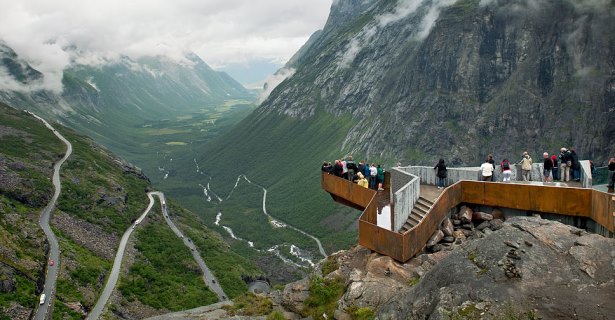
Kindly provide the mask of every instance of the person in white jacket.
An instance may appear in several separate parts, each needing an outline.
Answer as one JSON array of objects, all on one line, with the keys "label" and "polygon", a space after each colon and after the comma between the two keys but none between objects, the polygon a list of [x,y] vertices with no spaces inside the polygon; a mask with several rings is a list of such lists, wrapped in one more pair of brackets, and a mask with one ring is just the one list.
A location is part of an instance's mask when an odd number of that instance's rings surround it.
[{"label": "person in white jacket", "polygon": [[484,163],[481,166],[482,177],[482,181],[490,181],[494,171],[494,167],[493,166],[489,161],[489,159],[486,159]]}]

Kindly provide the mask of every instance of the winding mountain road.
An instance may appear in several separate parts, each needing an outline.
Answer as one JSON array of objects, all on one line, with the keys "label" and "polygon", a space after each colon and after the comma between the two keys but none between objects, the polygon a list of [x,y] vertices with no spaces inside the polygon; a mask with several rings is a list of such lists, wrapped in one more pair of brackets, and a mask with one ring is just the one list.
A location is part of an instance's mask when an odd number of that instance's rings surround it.
[{"label": "winding mountain road", "polygon": [[[221,287],[219,283],[211,271],[206,265],[200,254],[197,249],[192,240],[184,236],[181,232],[175,225],[170,218],[168,212],[166,205],[162,205],[162,209],[164,218],[167,223],[176,235],[182,239],[184,243],[191,251],[193,257],[201,269],[203,273],[203,280],[208,287],[217,295],[220,301],[224,301],[229,300]],[[166,203],[163,193],[157,191],[156,195],[158,195],[161,200],[161,203]]]},{"label": "winding mountain road", "polygon": [[65,144],[67,148],[63,157],[54,164],[54,171],[52,179],[54,187],[54,194],[51,200],[44,209],[39,220],[39,224],[46,236],[49,244],[49,259],[54,261],[54,265],[50,266],[46,260],[47,269],[44,287],[42,294],[45,294],[46,298],[43,304],[39,304],[33,319],[40,320],[46,319],[48,314],[52,309],[57,278],[60,260],[59,257],[59,246],[58,241],[49,224],[51,214],[55,208],[56,203],[61,191],[61,185],[59,172],[62,165],[72,153],[72,144],[57,131],[44,119],[28,111],[24,111],[43,122],[45,126],[49,129]]},{"label": "winding mountain road", "polygon": [[96,304],[86,318],[91,320],[98,319],[101,315],[107,302],[116,286],[118,279],[125,250],[130,236],[139,223],[147,216],[154,204],[154,200],[153,195],[159,198],[164,218],[168,225],[178,237],[182,239],[184,243],[191,251],[192,255],[203,272],[203,279],[205,283],[210,289],[216,293],[221,301],[228,300],[219,283],[207,266],[191,240],[185,237],[172,221],[169,217],[166,205],[166,201],[163,192],[149,192],[147,195],[150,201],[147,207],[141,216],[127,229],[122,237],[114,262],[111,272],[100,297]]}]

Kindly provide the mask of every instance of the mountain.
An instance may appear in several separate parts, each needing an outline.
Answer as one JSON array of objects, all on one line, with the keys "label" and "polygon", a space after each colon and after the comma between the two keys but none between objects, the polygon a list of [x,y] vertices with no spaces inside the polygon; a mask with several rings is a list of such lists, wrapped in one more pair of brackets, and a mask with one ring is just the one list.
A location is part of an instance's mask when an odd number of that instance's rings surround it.
[{"label": "mountain", "polygon": [[319,167],[323,160],[331,161],[349,154],[374,162],[432,165],[441,157],[451,165],[478,165],[490,152],[498,159],[515,159],[526,149],[534,156],[544,151],[555,153],[562,146],[575,146],[581,158],[592,158],[599,164],[615,151],[615,146],[609,142],[615,134],[615,3],[611,1],[504,1],[470,0],[448,1],[378,1],[340,0],[333,2],[330,16],[323,30],[316,33],[286,66],[288,76],[254,112],[223,137],[203,147],[199,161],[213,177],[215,190],[231,190],[237,173],[243,173],[267,187],[269,211],[275,216],[323,238],[326,247],[332,250],[356,241],[353,223],[359,214],[334,205],[319,188]]},{"label": "mountain", "polygon": [[25,108],[40,113],[50,119],[55,119],[70,127],[86,134],[116,151],[121,148],[127,148],[123,144],[131,141],[134,135],[133,128],[140,126],[148,121],[172,118],[180,111],[195,111],[208,106],[222,104],[227,100],[238,99],[252,99],[254,95],[225,73],[215,71],[194,54],[186,54],[184,61],[175,61],[165,57],[146,57],[135,60],[125,56],[115,60],[104,61],[94,66],[73,63],[63,72],[61,93],[41,88],[40,84],[44,79],[45,75],[35,70],[22,58],[5,44],[0,42],[0,75],[2,80],[0,88],[0,100],[18,108]]},{"label": "mountain", "polygon": [[[123,233],[148,205],[147,191],[151,189],[150,181],[141,171],[88,138],[58,124],[53,124],[55,129],[72,143],[73,152],[60,170],[62,189],[50,223],[60,244],[61,260],[55,267],[60,267],[53,318],[81,319],[95,304],[107,279]],[[41,212],[53,195],[53,186],[50,179],[53,165],[65,152],[65,145],[38,120],[22,111],[0,103],[0,240],[0,319],[28,319],[35,308],[44,282],[48,247],[46,239],[38,224]],[[216,302],[217,296],[203,284],[202,274],[190,251],[167,225],[158,209],[154,209],[133,232],[123,263],[123,271],[114,297],[108,303],[109,315],[122,318],[142,318],[175,310],[187,309]],[[251,262],[231,251],[218,233],[207,228],[195,214],[184,209],[171,199],[167,199],[169,214],[181,232],[191,239],[229,297],[235,297],[248,290],[241,276],[254,276],[261,273]]]}]

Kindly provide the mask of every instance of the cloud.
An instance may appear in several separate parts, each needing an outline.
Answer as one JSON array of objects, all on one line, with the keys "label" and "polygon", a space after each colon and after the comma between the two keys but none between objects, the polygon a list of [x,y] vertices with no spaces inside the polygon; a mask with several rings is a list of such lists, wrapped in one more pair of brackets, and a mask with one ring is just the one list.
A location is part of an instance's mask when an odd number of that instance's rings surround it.
[{"label": "cloud", "polygon": [[0,37],[20,55],[32,63],[33,67],[45,73],[45,81],[53,82],[70,63],[97,64],[116,59],[123,55],[136,59],[143,56],[164,55],[181,61],[187,51],[195,52],[209,64],[216,67],[259,59],[284,62],[292,56],[314,31],[322,27],[326,21],[332,0],[303,1],[299,0],[280,1],[276,0],[249,1],[239,0],[130,0],[91,0],[85,1],[63,0],[0,0]]},{"label": "cloud", "polygon": [[393,23],[397,22],[415,13],[424,6],[426,11],[414,36],[414,40],[423,40],[430,32],[439,16],[441,9],[454,4],[458,0],[401,0],[392,12],[387,12],[376,17],[374,22],[367,25],[352,39],[346,47],[340,59],[339,66],[343,68],[348,68],[365,45],[369,45],[378,31]]},{"label": "cloud", "polygon": [[263,102],[280,83],[294,75],[296,71],[294,68],[286,68],[286,67],[277,71],[275,74],[268,77],[265,83],[263,91],[259,97],[259,103]]}]

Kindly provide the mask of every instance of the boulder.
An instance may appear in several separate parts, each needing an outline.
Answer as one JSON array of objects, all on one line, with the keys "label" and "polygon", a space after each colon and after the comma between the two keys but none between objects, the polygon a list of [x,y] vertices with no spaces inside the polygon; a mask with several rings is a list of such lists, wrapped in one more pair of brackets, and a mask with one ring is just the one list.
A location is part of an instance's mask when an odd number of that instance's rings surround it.
[{"label": "boulder", "polygon": [[491,213],[491,217],[492,215],[493,219],[499,219],[503,221],[506,221],[505,216],[503,211],[497,208],[495,208]]},{"label": "boulder", "polygon": [[462,223],[468,223],[472,221],[473,211],[473,210],[466,206],[462,206],[459,213],[460,221],[461,219]]},{"label": "boulder", "polygon": [[477,229],[481,231],[482,231],[490,226],[490,222],[488,221],[483,221],[483,222],[479,224],[476,228]]},{"label": "boulder", "polygon": [[465,240],[466,238],[465,234],[462,231],[458,230],[453,232],[453,236],[457,239]]},{"label": "boulder", "polygon": [[455,242],[455,237],[451,236],[447,236],[442,239],[443,244],[444,243],[448,243],[447,244]]},{"label": "boulder", "polygon": [[489,222],[490,226],[489,227],[491,230],[496,231],[502,228],[503,224],[503,221],[499,219],[494,219]]},{"label": "boulder", "polygon": [[443,221],[442,226],[442,231],[444,234],[444,236],[448,237],[453,236],[454,228],[453,224],[449,218],[447,218]]},{"label": "boulder", "polygon": [[489,214],[482,212],[474,212],[472,215],[472,220],[475,221],[489,221],[493,220],[493,216],[490,214]]},{"label": "boulder", "polygon": [[426,246],[429,247],[435,246],[438,243],[444,238],[444,233],[440,230],[436,230],[432,235],[428,242]]}]

